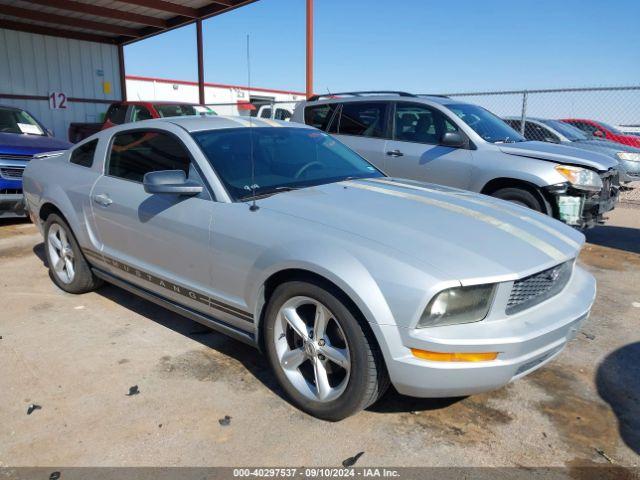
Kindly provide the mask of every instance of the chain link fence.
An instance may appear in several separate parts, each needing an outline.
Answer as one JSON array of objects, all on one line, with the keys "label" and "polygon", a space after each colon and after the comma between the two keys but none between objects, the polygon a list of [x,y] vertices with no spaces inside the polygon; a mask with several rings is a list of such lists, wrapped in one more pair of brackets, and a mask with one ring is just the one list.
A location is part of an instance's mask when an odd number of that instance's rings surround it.
[{"label": "chain link fence", "polygon": [[447,97],[479,105],[499,116],[528,140],[533,140],[565,145],[593,151],[612,157],[617,160],[625,172],[621,177],[626,187],[620,199],[640,201],[640,185],[640,85],[619,87],[606,87],[470,92],[448,93]]},{"label": "chain link fence", "polygon": [[[568,120],[572,126],[580,130],[589,137],[599,137],[604,139],[613,140],[608,133],[638,136],[640,146],[640,85],[637,86],[551,89],[475,92],[448,93],[444,94],[452,98],[458,98],[463,101],[480,105],[497,115],[508,120],[512,126],[530,140],[561,142],[567,133],[574,132],[572,128],[562,132],[554,132],[551,127],[545,129],[540,120]],[[563,127],[556,123],[554,127]],[[529,120],[533,124],[528,126]],[[629,144],[635,143],[632,139]]]}]

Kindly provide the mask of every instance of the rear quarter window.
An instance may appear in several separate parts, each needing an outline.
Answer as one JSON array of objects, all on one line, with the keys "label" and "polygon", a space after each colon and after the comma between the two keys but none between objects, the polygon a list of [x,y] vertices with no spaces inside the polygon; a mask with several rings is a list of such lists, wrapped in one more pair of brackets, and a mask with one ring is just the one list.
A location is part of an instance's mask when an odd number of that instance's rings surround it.
[{"label": "rear quarter window", "polygon": [[80,146],[74,149],[71,154],[70,159],[70,163],[86,167],[92,167],[94,160],[95,152],[98,142],[97,138]]},{"label": "rear quarter window", "polygon": [[337,105],[335,104],[327,104],[321,105],[307,106],[304,111],[304,123],[324,131],[327,131]]}]

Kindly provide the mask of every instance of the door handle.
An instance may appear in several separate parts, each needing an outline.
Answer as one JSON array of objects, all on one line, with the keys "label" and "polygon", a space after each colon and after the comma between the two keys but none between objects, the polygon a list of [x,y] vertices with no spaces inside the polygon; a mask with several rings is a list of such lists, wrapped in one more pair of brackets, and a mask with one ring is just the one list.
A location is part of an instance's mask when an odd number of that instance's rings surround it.
[{"label": "door handle", "polygon": [[387,150],[386,155],[394,157],[400,157],[404,155],[400,150],[396,149],[397,150],[388,151]]},{"label": "door handle", "polygon": [[98,195],[94,195],[93,200],[100,205],[105,207],[111,205],[113,202],[111,198],[106,194],[96,194]]}]

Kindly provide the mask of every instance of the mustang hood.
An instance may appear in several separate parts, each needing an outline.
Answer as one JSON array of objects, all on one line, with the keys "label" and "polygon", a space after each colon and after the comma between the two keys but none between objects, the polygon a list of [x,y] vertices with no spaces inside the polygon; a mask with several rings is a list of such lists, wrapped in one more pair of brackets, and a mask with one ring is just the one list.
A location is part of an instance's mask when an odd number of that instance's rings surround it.
[{"label": "mustang hood", "polygon": [[584,240],[584,235],[555,220],[527,209],[479,194],[406,180],[380,179],[347,181],[278,194],[260,201],[261,207],[310,221],[332,229],[334,234],[345,231],[347,238],[362,237],[379,245],[382,254],[386,250],[395,250],[431,267],[432,274],[470,284],[492,280],[501,281],[527,275],[576,257]]},{"label": "mustang hood", "polygon": [[601,171],[605,171],[618,165],[617,161],[603,154],[563,145],[559,145],[551,143],[535,141],[528,141],[514,144],[501,144],[497,145],[502,152],[507,154],[546,160],[554,162],[587,167]]}]

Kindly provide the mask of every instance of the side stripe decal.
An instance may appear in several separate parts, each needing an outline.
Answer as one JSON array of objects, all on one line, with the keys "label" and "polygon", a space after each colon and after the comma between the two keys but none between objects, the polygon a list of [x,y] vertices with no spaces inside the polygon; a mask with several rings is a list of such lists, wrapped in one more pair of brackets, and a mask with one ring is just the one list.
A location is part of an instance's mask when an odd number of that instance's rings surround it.
[{"label": "side stripe decal", "polygon": [[226,313],[251,323],[254,322],[253,315],[250,313],[212,298],[205,294],[174,283],[165,279],[156,276],[132,266],[123,263],[102,254],[83,247],[83,253],[88,259],[101,261],[124,272],[142,279],[157,286],[159,286],[209,307]]},{"label": "side stripe decal", "polygon": [[[581,245],[565,235],[543,223],[527,216],[517,214],[517,213],[490,203],[484,202],[475,198],[464,196],[462,200],[492,209],[515,217],[521,220],[532,224],[563,241],[572,247],[580,249]],[[445,195],[443,192],[437,190],[390,180],[375,178],[377,179],[369,179],[369,181],[416,190]]]},{"label": "side stripe decal", "polygon": [[416,201],[457,213],[494,226],[499,229],[508,233],[538,249],[556,261],[564,261],[568,257],[559,250],[525,231],[519,228],[502,221],[496,218],[471,209],[446,202],[418,195],[397,191],[392,189],[357,183],[350,181],[345,181],[341,184],[352,187],[372,191],[383,194]]}]

